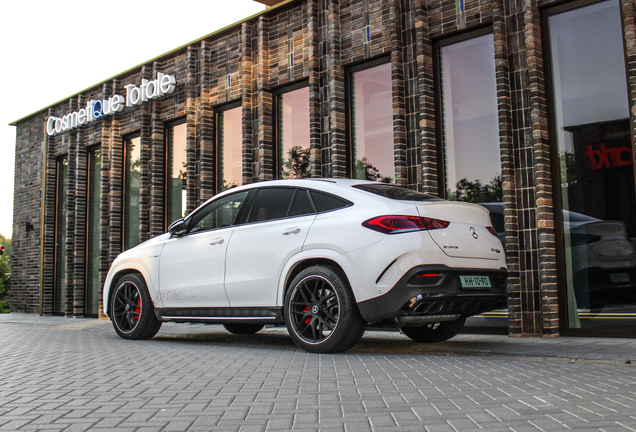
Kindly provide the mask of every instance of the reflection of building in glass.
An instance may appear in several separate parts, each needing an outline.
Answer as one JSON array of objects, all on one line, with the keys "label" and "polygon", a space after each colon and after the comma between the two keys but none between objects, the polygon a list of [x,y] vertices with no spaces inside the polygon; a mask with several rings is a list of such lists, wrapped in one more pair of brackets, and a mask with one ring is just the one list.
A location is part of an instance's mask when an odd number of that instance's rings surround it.
[{"label": "reflection of building in glass", "polygon": [[[282,3],[258,15],[214,33],[16,121],[16,157],[12,311],[73,316],[96,315],[104,274],[118,253],[166,230],[167,226],[216,193],[242,184],[286,177],[351,177],[383,181],[448,198],[481,203],[492,210],[493,225],[505,243],[510,273],[508,310],[470,319],[466,325],[486,327],[516,335],[586,334],[587,329],[636,337],[636,306],[626,290],[635,283],[630,242],[636,242],[636,192],[634,188],[634,120],[629,88],[636,80],[636,61],[626,48],[636,44],[631,27],[636,14],[626,0],[578,1],[545,0],[520,9],[518,2],[466,2],[458,12],[446,2],[411,0],[380,2],[298,0]],[[122,105],[95,120],[89,101],[118,101],[121,94]],[[135,89],[135,106],[125,106],[126,89]],[[25,221],[36,229],[27,233]]]}]

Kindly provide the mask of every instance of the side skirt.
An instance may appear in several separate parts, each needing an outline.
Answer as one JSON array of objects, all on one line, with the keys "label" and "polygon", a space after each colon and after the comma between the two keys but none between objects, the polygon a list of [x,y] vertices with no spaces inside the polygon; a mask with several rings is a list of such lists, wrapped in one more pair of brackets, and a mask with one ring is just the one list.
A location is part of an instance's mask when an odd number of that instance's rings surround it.
[{"label": "side skirt", "polygon": [[158,320],[165,322],[181,322],[212,323],[221,324],[225,323],[278,324],[284,324],[283,313],[282,307],[270,307],[266,308],[168,308],[154,309]]}]

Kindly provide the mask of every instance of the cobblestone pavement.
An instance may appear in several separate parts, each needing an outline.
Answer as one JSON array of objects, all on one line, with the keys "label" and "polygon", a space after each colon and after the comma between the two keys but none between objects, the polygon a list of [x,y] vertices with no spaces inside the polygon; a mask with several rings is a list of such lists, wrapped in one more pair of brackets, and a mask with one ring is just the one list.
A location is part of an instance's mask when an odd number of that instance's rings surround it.
[{"label": "cobblestone pavement", "polygon": [[67,320],[69,325],[31,325],[0,320],[0,431],[33,431],[37,430],[92,431],[418,431],[535,431],[578,430],[636,431],[636,368],[623,362],[579,361],[570,358],[540,359],[536,357],[472,355],[432,353],[398,335],[368,332],[358,346],[343,355],[311,355],[295,347],[286,332],[276,329],[249,337],[231,335],[218,326],[165,325],[158,337],[148,341],[124,341],[102,321],[94,320],[95,325],[74,326],[75,320]]}]

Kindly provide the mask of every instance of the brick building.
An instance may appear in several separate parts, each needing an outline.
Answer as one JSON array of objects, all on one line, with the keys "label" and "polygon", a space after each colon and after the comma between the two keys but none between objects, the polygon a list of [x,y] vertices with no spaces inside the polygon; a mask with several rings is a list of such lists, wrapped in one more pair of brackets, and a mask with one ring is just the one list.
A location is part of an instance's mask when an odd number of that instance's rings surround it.
[{"label": "brick building", "polygon": [[[636,336],[636,203],[633,138],[636,132],[636,3],[632,0],[574,1],[528,0],[288,0],[257,15],[159,57],[13,123],[17,125],[11,311],[80,317],[99,315],[101,287],[110,263],[119,252],[166,230],[170,223],[222,189],[240,184],[299,175],[372,178],[455,199],[488,202],[494,224],[505,241],[509,270],[509,309],[474,318],[470,325],[508,333],[513,336],[572,334]],[[310,159],[299,174],[289,161]]]}]

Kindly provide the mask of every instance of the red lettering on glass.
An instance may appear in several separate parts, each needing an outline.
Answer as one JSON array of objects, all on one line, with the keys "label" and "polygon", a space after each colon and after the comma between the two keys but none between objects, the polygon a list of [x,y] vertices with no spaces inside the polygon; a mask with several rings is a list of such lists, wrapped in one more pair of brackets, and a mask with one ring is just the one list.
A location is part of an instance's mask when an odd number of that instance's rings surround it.
[{"label": "red lettering on glass", "polygon": [[600,150],[593,149],[591,145],[588,145],[585,155],[589,157],[591,168],[595,170],[606,168],[626,166],[631,166],[633,162],[633,155],[632,151],[629,147],[625,146],[610,148],[606,148],[604,143],[600,143]]}]

